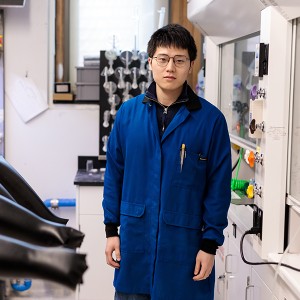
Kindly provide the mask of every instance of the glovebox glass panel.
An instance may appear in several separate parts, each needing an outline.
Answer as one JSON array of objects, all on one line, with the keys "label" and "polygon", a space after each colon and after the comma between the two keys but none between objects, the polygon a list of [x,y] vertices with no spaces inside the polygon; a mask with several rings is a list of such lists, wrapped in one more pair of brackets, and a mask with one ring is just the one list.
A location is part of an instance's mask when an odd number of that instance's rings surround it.
[{"label": "glovebox glass panel", "polygon": [[255,56],[256,44],[259,44],[259,35],[255,35],[250,37],[245,38],[232,42],[221,45],[221,75],[220,80],[221,92],[220,96],[221,104],[221,109],[225,116],[228,124],[229,132],[233,135],[251,142],[255,143],[255,140],[249,136],[248,132],[249,128],[249,113],[250,91],[253,86],[258,84],[258,77],[254,76]]},{"label": "glovebox glass panel", "polygon": [[300,18],[297,21],[296,45],[295,60],[295,81],[293,95],[294,95],[293,112],[292,118],[293,118],[292,126],[291,145],[291,169],[290,167],[291,172],[290,181],[290,192],[291,196],[295,198],[296,200],[300,201],[300,140],[300,117],[299,119],[300,111],[300,87],[299,83],[300,79]]}]

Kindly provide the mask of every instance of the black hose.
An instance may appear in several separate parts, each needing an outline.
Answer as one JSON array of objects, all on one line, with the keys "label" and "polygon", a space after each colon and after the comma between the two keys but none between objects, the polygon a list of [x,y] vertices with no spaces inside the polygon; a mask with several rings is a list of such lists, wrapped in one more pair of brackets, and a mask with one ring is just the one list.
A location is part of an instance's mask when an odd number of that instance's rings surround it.
[{"label": "black hose", "polygon": [[239,160],[238,158],[237,160],[233,166],[232,167],[232,173],[234,171],[238,164]]},{"label": "black hose", "polygon": [[240,150],[237,150],[237,153],[238,157],[235,163],[232,167],[232,173],[234,171],[238,164],[240,159],[240,155],[238,154],[240,154]]},{"label": "black hose", "polygon": [[242,236],[240,242],[240,254],[242,259],[244,263],[251,265],[275,265],[285,267],[291,269],[295,271],[300,272],[300,269],[290,265],[284,263],[276,262],[268,262],[264,261],[260,262],[251,262],[247,260],[246,259],[244,256],[243,247],[243,243],[245,236],[251,234],[255,234],[259,232],[255,229],[253,229],[246,231]]}]

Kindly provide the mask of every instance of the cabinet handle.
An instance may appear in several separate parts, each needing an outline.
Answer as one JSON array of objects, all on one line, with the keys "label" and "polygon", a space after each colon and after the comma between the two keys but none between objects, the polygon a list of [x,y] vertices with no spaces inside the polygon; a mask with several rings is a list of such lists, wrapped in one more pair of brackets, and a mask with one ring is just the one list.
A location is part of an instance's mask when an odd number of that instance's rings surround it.
[{"label": "cabinet handle", "polygon": [[233,273],[229,271],[228,270],[228,257],[232,257],[234,255],[230,254],[227,254],[225,257],[225,272],[228,273]]},{"label": "cabinet handle", "polygon": [[245,300],[248,300],[248,291],[249,289],[254,287],[254,285],[248,285],[245,290]]},{"label": "cabinet handle", "polygon": [[221,294],[220,291],[219,286],[220,288],[220,281],[222,281],[223,285],[224,288],[225,279],[226,275],[225,277],[225,273],[223,274],[219,276],[218,276],[217,280],[218,278],[217,283],[217,291],[219,295],[222,295],[223,295],[223,293]]}]

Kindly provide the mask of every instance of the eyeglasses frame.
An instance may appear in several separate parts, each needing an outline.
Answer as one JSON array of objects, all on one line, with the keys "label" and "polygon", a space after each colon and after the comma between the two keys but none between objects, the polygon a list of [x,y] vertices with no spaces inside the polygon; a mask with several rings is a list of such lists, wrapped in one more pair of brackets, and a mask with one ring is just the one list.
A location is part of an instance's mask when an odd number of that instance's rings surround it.
[{"label": "eyeglasses frame", "polygon": [[158,56],[153,56],[152,59],[155,59],[158,66],[165,67],[169,64],[171,58],[174,60],[173,61],[174,65],[179,68],[181,68],[185,66],[187,64],[181,65],[183,66],[177,66],[175,61],[175,57],[181,56],[179,57],[185,57],[186,59],[185,63],[188,61],[190,61],[190,59],[184,55],[176,55],[172,57],[171,57],[170,56],[166,54],[161,54],[169,58],[166,64],[167,65],[163,65],[159,64],[159,62],[157,60]]}]

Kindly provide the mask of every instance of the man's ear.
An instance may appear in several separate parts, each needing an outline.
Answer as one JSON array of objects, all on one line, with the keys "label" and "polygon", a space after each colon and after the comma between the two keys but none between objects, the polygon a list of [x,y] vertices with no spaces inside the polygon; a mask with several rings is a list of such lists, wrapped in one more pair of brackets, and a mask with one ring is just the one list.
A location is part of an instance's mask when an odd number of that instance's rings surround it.
[{"label": "man's ear", "polygon": [[189,74],[193,73],[192,72],[193,67],[194,65],[194,61],[192,61],[189,68]]},{"label": "man's ear", "polygon": [[152,58],[148,57],[149,70],[153,71],[152,70]]}]

